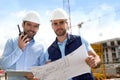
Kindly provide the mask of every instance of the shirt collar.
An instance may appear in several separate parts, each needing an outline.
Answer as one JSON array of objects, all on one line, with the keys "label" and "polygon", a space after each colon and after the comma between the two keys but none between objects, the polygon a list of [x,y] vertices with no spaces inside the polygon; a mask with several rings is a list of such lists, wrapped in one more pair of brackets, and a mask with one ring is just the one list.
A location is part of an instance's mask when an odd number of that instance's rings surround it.
[{"label": "shirt collar", "polygon": [[62,42],[58,42],[58,45],[63,44],[67,42],[67,38]]},{"label": "shirt collar", "polygon": [[[63,41],[66,42],[67,45],[71,43],[75,40],[75,37],[72,35],[71,34],[67,34],[67,38]],[[56,39],[53,43],[52,45],[55,47],[57,47],[57,44],[61,44],[59,43],[58,42],[57,37]]]}]

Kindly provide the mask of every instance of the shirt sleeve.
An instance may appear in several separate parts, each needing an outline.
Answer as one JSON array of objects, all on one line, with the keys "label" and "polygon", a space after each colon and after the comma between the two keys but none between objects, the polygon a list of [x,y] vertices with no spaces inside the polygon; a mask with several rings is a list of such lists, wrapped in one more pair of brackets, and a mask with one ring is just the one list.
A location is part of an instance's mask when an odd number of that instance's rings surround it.
[{"label": "shirt sleeve", "polygon": [[[22,54],[22,50],[18,47],[17,43],[17,39],[16,41],[13,41],[12,39],[8,39],[10,40],[7,40],[3,53],[2,58],[0,61],[2,69],[8,69],[13,65],[14,65],[21,55]],[[15,49],[13,45],[16,44]]]},{"label": "shirt sleeve", "polygon": [[42,47],[41,54],[41,56],[39,58],[39,66],[44,65],[46,63],[45,54],[44,47]]},{"label": "shirt sleeve", "polygon": [[45,53],[45,58],[46,62],[51,61],[49,58],[49,54],[47,50]]},{"label": "shirt sleeve", "polygon": [[89,51],[93,50],[93,49],[88,41],[83,38],[81,38],[82,44],[85,44],[85,46],[88,52]]}]

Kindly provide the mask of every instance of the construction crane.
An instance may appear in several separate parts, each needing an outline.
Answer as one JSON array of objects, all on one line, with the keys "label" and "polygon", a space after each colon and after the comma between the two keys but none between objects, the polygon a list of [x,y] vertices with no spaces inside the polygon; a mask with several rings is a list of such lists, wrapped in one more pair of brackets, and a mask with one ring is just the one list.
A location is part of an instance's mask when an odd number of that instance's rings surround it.
[{"label": "construction crane", "polygon": [[63,8],[68,12],[69,16],[68,15],[69,19],[69,28],[71,35],[72,33],[71,24],[72,26],[71,21],[71,12],[70,5],[70,1],[68,0],[63,0]]}]

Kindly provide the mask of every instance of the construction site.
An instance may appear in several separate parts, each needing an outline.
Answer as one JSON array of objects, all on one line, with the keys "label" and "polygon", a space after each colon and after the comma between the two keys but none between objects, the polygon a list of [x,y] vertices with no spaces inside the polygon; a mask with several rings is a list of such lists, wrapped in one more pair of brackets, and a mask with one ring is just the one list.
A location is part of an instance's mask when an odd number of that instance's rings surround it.
[{"label": "construction site", "polygon": [[[95,80],[120,80],[120,38],[118,37],[110,39],[108,39],[104,40],[91,43],[90,43],[95,52],[98,54],[101,60],[101,64],[99,68],[93,69],[92,68],[92,73],[94,76]],[[79,30],[77,31],[76,31],[80,36],[81,31],[80,33],[80,30],[86,22],[91,22],[92,20],[99,19],[99,20],[105,16],[106,15],[99,17],[94,18],[96,19],[91,19],[84,21],[77,23],[79,24],[73,25],[72,26],[71,20],[72,22],[71,13],[71,9],[70,0],[61,0],[63,1],[62,6],[65,9],[69,16],[69,27],[68,29],[69,33],[73,34],[73,27],[75,27]],[[0,80],[7,80],[5,72],[0,71],[2,72],[0,72],[3,75],[0,75]],[[4,76],[3,74],[4,72]]]}]

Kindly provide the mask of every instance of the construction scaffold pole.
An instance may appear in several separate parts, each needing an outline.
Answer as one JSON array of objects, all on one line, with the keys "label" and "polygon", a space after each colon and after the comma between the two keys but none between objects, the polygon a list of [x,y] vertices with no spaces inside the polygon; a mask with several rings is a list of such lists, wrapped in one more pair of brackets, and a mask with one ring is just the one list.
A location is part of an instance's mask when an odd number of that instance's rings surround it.
[{"label": "construction scaffold pole", "polygon": [[69,16],[68,15],[69,19],[69,28],[71,35],[72,33],[72,29],[71,26],[72,28],[71,24],[72,26],[71,21],[71,11],[70,6],[70,2],[71,1],[67,0],[67,4],[66,5],[66,0],[63,0],[63,8],[67,8],[67,9]]}]

